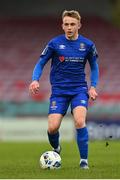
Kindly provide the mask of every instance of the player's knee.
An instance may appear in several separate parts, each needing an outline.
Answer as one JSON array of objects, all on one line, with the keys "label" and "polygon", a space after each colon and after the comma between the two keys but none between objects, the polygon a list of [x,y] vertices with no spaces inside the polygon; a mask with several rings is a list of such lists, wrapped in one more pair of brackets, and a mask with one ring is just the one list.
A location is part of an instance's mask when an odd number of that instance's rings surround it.
[{"label": "player's knee", "polygon": [[78,128],[82,128],[85,127],[85,121],[82,119],[78,119],[80,120],[75,121],[75,126],[78,130]]},{"label": "player's knee", "polygon": [[49,126],[48,128],[48,132],[51,134],[56,133],[58,131],[59,127],[55,126]]}]

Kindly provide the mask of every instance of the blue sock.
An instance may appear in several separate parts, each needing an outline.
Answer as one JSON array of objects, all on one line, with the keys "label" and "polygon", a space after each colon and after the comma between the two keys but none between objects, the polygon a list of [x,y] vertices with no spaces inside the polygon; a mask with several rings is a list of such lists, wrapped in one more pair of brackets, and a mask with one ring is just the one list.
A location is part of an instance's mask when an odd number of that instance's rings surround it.
[{"label": "blue sock", "polygon": [[54,149],[58,148],[59,144],[59,132],[52,134],[51,135],[48,131],[48,138],[51,145]]},{"label": "blue sock", "polygon": [[86,127],[78,129],[76,129],[76,134],[77,142],[78,146],[81,159],[87,159],[88,157],[88,131]]}]

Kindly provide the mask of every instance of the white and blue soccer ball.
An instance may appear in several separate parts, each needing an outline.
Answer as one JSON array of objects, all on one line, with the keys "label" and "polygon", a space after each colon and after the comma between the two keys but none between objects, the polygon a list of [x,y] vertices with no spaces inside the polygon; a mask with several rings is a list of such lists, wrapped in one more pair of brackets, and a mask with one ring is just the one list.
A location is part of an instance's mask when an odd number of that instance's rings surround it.
[{"label": "white and blue soccer ball", "polygon": [[43,169],[59,169],[61,166],[61,158],[59,154],[53,151],[47,151],[41,155],[40,159],[39,163],[40,161],[40,167]]}]

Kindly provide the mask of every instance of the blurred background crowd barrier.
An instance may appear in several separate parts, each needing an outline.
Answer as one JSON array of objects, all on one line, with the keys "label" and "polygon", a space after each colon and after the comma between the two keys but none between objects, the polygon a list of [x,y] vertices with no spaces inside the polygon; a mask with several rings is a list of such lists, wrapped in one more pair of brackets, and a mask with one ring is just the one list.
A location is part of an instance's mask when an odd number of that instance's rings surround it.
[{"label": "blurred background crowd barrier", "polygon": [[[35,131],[39,138],[35,136],[33,139],[40,139],[41,136],[39,132],[43,129],[39,123],[46,123],[44,131],[46,134],[47,115],[49,102],[50,90],[49,78],[50,60],[43,70],[43,75],[40,81],[40,91],[38,95],[32,96],[29,95],[28,87],[31,81],[31,77],[34,66],[38,59],[40,54],[47,43],[50,39],[59,34],[63,33],[61,27],[61,12],[66,9],[69,10],[74,9],[79,11],[82,17],[82,27],[80,33],[94,41],[98,50],[99,55],[100,77],[100,81],[97,89],[99,96],[95,103],[90,102],[87,119],[87,123],[89,130],[91,139],[101,139],[111,137],[114,139],[120,138],[120,84],[119,80],[120,76],[120,1],[118,0],[71,0],[33,0],[23,0],[19,1],[15,0],[0,0],[0,138],[1,140],[13,138],[11,137],[17,137],[17,134],[22,134],[24,129],[25,134],[30,135],[33,135]],[[64,120],[68,125],[63,126],[62,131],[68,132],[67,126],[71,132],[71,119],[70,111],[68,111],[68,117]],[[23,128],[26,121],[26,127],[30,127],[29,132]],[[89,68],[87,65],[86,71],[89,75]],[[23,135],[17,138],[22,139]],[[17,131],[17,126],[21,129]],[[69,133],[65,133],[65,137]],[[35,130],[39,127],[37,132]],[[87,75],[88,83],[89,80]]]}]

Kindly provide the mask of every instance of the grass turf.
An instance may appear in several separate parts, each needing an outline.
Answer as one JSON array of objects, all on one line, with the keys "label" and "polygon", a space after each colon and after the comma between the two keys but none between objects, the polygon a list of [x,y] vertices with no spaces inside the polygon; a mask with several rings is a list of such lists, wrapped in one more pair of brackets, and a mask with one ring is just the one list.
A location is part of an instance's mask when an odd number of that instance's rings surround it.
[{"label": "grass turf", "polygon": [[104,178],[120,178],[120,173],[119,169],[120,165],[120,143],[116,141],[110,141],[108,146],[105,141],[97,141],[93,142],[89,142],[89,165],[90,169],[88,170],[81,170],[79,167],[79,154],[75,142],[62,142],[62,151],[61,155],[62,161],[62,168],[58,170],[44,170],[39,167],[39,158],[42,153],[46,151],[51,149],[48,143],[29,143],[31,142],[23,143],[9,143],[1,142],[0,145],[0,179],[56,179],[75,179],[86,178],[84,179],[93,178],[91,179],[97,178],[95,179]]}]

